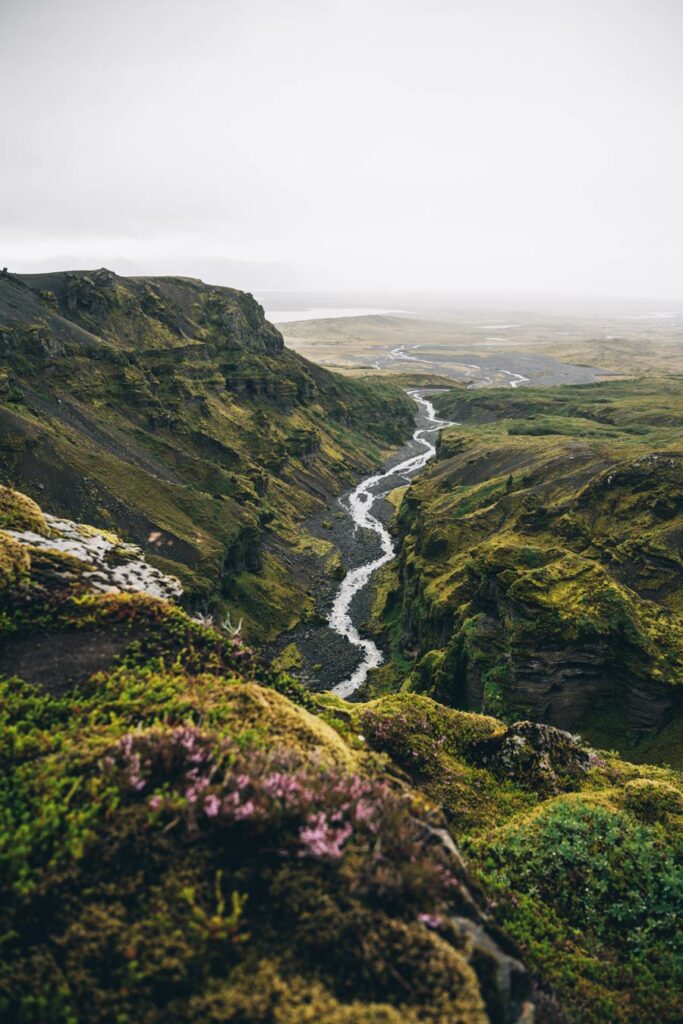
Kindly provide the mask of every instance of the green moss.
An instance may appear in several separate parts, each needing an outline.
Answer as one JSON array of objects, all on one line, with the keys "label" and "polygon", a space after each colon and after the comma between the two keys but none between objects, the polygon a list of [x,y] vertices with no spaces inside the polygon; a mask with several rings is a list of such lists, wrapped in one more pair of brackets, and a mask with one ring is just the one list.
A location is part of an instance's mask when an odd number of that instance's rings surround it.
[{"label": "green moss", "polygon": [[437,397],[441,414],[461,422],[441,435],[437,458],[406,492],[397,517],[399,556],[390,593],[376,610],[372,626],[390,643],[391,663],[381,677],[393,688],[405,685],[456,706],[495,714],[508,721],[525,716],[581,732],[595,743],[616,745],[633,757],[679,761],[680,703],[674,690],[683,682],[683,568],[679,539],[683,524],[683,450],[680,443],[680,380],[662,379],[527,391],[457,391]]},{"label": "green moss", "polygon": [[670,783],[663,781],[644,778],[632,779],[625,784],[623,794],[624,806],[639,819],[646,822],[664,821],[668,820],[669,815],[683,816],[683,795],[680,790]]},{"label": "green moss", "polygon": [[25,547],[13,538],[0,531],[0,592],[21,585],[22,581],[27,579],[30,563],[30,557]]},{"label": "green moss", "polygon": [[414,694],[403,693],[352,706],[354,727],[363,735],[372,748],[387,755],[436,803],[442,807],[451,823],[460,830],[476,830],[534,803],[534,797],[520,787],[499,779],[493,773],[478,766],[471,755],[473,748],[501,728],[498,720],[482,715],[475,715],[446,708],[431,699]]},{"label": "green moss", "polygon": [[[295,1021],[321,1012],[338,1021],[387,1020],[439,1023],[443,1018],[485,1024],[479,979],[456,943],[431,932],[416,919],[419,910],[431,910],[432,886],[440,886],[439,852],[416,844],[414,815],[422,810],[419,801],[353,775],[360,759],[331,727],[278,694],[249,682],[148,669],[122,669],[96,678],[59,699],[13,681],[2,681],[0,820],[3,959],[0,969],[0,1012],[9,1019],[163,1020],[245,1019]],[[304,770],[308,786],[328,787],[331,800],[343,785],[387,802],[382,833],[385,853],[375,859],[376,833],[358,827],[341,860],[286,855],[297,834],[272,800],[269,819],[213,821],[178,792],[178,757],[189,757],[186,739],[198,736],[217,764],[210,779],[248,776],[256,787],[276,769],[290,777]],[[173,811],[156,811],[149,795],[173,802]],[[145,775],[144,792],[127,777],[132,769]],[[396,970],[410,983],[397,991]],[[397,875],[386,876],[387,858]]]},{"label": "green moss", "polygon": [[302,656],[300,651],[295,643],[291,643],[284,648],[278,658],[274,659],[273,663],[274,667],[282,671],[287,671],[291,669],[300,667],[302,664]]},{"label": "green moss", "polygon": [[681,948],[675,922],[682,894],[679,854],[663,834],[637,823],[613,807],[579,797],[556,799],[527,819],[512,823],[477,840],[470,848],[481,867],[481,877],[498,902],[502,922],[521,945],[529,959],[551,979],[571,1020],[586,1022],[672,1022],[680,1019]]},{"label": "green moss", "polygon": [[44,536],[49,536],[50,532],[46,521],[39,506],[27,496],[4,486],[0,486],[0,530],[31,531]]}]

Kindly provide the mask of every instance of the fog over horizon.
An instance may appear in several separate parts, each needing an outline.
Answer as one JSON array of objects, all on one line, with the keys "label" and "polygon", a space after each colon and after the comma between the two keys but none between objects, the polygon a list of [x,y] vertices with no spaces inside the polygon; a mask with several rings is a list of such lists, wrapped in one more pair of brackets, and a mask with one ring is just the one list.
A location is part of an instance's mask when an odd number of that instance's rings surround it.
[{"label": "fog over horizon", "polygon": [[264,294],[273,290],[375,296],[357,305],[385,305],[395,296],[435,296],[444,304],[478,300],[502,306],[580,296],[664,303],[646,308],[666,310],[683,301],[680,247],[683,236],[683,60],[683,4],[678,0],[385,0],[198,0],[192,5],[174,0],[1,0],[0,60],[4,97],[0,160],[0,264],[18,273],[105,266],[124,274],[181,274]]}]

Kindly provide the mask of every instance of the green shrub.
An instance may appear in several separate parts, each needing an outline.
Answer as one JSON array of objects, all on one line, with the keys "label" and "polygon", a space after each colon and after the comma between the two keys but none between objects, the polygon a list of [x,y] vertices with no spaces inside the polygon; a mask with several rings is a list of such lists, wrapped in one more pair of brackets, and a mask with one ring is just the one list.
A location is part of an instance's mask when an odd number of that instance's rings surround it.
[{"label": "green shrub", "polygon": [[473,847],[481,859],[482,877],[499,902],[500,921],[521,944],[528,958],[552,979],[571,1018],[584,1024],[595,1021],[676,1024],[682,1017],[683,943],[679,925],[683,899],[683,845],[670,843],[659,827],[649,828],[618,811],[580,799],[557,799],[527,822],[507,827]]}]

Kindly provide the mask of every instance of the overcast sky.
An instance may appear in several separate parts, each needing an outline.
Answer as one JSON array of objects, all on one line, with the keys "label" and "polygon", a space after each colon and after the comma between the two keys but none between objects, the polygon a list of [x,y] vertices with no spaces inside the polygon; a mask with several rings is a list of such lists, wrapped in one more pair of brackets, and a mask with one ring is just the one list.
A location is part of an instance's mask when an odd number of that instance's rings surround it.
[{"label": "overcast sky", "polygon": [[2,84],[0,147],[0,263],[16,270],[108,265],[122,272],[189,274],[246,288],[431,289],[450,292],[617,295],[683,300],[683,0],[143,0],[0,0],[0,73]]}]

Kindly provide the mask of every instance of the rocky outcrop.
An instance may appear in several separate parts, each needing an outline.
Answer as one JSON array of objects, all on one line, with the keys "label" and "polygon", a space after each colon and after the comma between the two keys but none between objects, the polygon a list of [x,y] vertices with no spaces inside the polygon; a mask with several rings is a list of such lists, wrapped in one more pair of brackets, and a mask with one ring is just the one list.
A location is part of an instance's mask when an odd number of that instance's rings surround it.
[{"label": "rocky outcrop", "polygon": [[490,769],[501,777],[513,780],[541,792],[553,793],[576,786],[585,776],[590,765],[590,755],[570,733],[536,722],[525,721],[515,723],[501,733],[496,733],[471,747],[470,755],[475,762]]},{"label": "rocky outcrop", "polygon": [[[183,589],[178,579],[165,574],[147,562],[140,548],[124,543],[117,537],[111,534],[106,535],[86,526],[45,514],[45,530],[41,533],[31,529],[17,530],[5,528],[4,533],[18,543],[27,547],[32,554],[35,580],[48,587],[78,582],[89,590],[101,593],[145,593],[162,598],[179,598]],[[7,492],[5,488],[0,487],[0,492]]]}]

